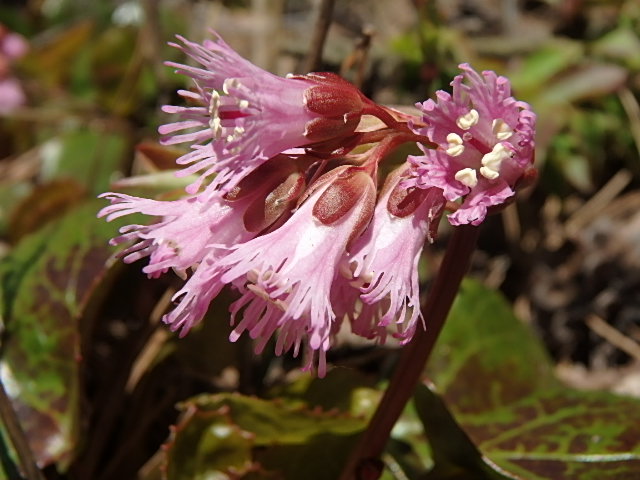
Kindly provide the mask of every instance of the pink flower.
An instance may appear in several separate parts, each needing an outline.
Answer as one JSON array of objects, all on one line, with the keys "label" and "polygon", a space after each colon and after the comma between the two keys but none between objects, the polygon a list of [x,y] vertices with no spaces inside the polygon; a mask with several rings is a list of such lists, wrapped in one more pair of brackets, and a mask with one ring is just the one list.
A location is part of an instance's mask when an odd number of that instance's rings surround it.
[{"label": "pink flower", "polygon": [[171,44],[183,51],[202,66],[202,68],[170,63],[180,73],[191,77],[195,83],[195,92],[180,90],[180,94],[196,106],[164,106],[164,112],[178,114],[182,121],[162,126],[159,130],[165,137],[164,144],[192,143],[190,152],[179,159],[178,163],[185,166],[180,175],[199,173],[201,178],[188,188],[189,193],[196,193],[204,181],[215,173],[211,188],[223,186],[229,190],[256,167],[278,154],[297,147],[307,146],[342,138],[352,135],[359,122],[365,99],[354,86],[332,74],[312,74],[305,76],[278,77],[257,67],[241,57],[214,33],[214,40],[205,40],[202,45],[177,37],[183,45]]},{"label": "pink flower", "polygon": [[19,81],[13,77],[5,78],[4,79],[0,78],[0,114],[6,114],[25,104],[26,98],[23,90]]},{"label": "pink flower", "polygon": [[29,46],[24,37],[14,32],[3,32],[3,28],[0,24],[0,55],[11,60],[15,60],[21,58],[28,52]]},{"label": "pink flower", "polygon": [[231,192],[225,195],[218,191],[173,201],[159,201],[141,198],[118,193],[108,193],[100,196],[111,200],[112,204],[99,211],[99,216],[106,216],[109,221],[128,214],[137,213],[161,217],[160,222],[149,225],[131,225],[121,228],[122,235],[111,240],[112,246],[132,241],[136,243],[119,253],[127,264],[148,256],[151,261],[142,269],[149,277],[156,278],[171,268],[184,279],[189,269],[196,271],[174,297],[180,304],[163,319],[183,335],[204,316],[211,300],[217,295],[225,284],[219,280],[218,261],[227,254],[229,247],[249,240],[273,223],[289,210],[304,188],[304,180],[298,169],[299,160],[282,155],[269,162],[265,163]]},{"label": "pink flower", "polygon": [[16,78],[12,76],[11,67],[12,63],[26,54],[28,50],[28,44],[22,36],[16,33],[9,32],[0,23],[0,114],[6,114],[11,112],[25,103],[26,99],[23,89],[20,83]]},{"label": "pink flower", "polygon": [[352,328],[355,333],[371,338],[377,337],[384,341],[389,324],[395,323],[398,330],[396,336],[407,341],[411,339],[421,315],[419,301],[418,263],[425,241],[433,241],[445,203],[440,188],[426,189],[404,188],[402,184],[408,169],[406,165],[389,175],[379,198],[372,221],[364,234],[354,243],[348,260],[353,279],[352,285],[360,283],[360,300],[365,304],[352,320]]},{"label": "pink flower", "polygon": [[332,286],[339,274],[338,266],[350,241],[361,233],[371,218],[375,202],[376,188],[368,172],[359,167],[344,166],[339,167],[318,180],[304,202],[287,222],[276,230],[238,246],[220,262],[227,268],[221,281],[234,284],[241,290],[242,296],[231,308],[234,319],[244,308],[241,319],[230,336],[233,342],[247,329],[252,338],[259,339],[256,349],[260,351],[271,336],[277,332],[276,353],[280,354],[293,348],[296,356],[303,341],[315,352],[307,361],[307,368],[312,368],[317,353],[319,375],[323,376],[326,370],[326,354],[331,342],[331,336],[339,325],[330,302]]},{"label": "pink flower", "polygon": [[452,225],[469,224],[478,225],[485,219],[488,207],[502,204],[515,193],[514,188],[533,166],[535,115],[526,103],[515,100],[511,95],[509,81],[505,78],[487,70],[480,75],[467,64],[461,64],[462,73],[452,81],[453,91],[451,95],[443,91],[437,92],[437,103],[430,99],[418,106],[423,112],[423,120],[428,126],[415,130],[440,146],[435,150],[423,149],[424,156],[410,157],[413,168],[414,184],[420,188],[439,187],[444,193],[444,197],[451,202],[463,198],[459,210],[448,216]]},{"label": "pink flower", "polygon": [[[453,225],[482,223],[489,207],[503,204],[528,177],[532,167],[535,116],[526,104],[511,98],[508,80],[489,71],[480,75],[466,65],[452,83],[454,93],[437,92],[437,102],[429,100],[420,105],[423,121],[373,103],[352,85],[332,74],[320,73],[280,78],[245,61],[216,35],[199,45],[181,37],[175,45],[199,65],[169,64],[194,81],[194,91],[178,91],[190,104],[164,107],[165,112],[176,114],[180,120],[159,128],[166,144],[190,143],[191,151],[179,158],[180,175],[198,175],[198,179],[186,189],[188,197],[173,201],[157,201],[116,193],[104,194],[113,203],[99,212],[109,220],[136,212],[160,218],[156,224],[125,226],[111,244],[133,243],[120,254],[127,263],[149,256],[144,272],[154,278],[172,269],[187,280],[173,298],[176,306],[163,320],[183,336],[202,319],[213,300],[226,285],[234,287],[240,296],[231,306],[232,342],[248,331],[259,353],[274,337],[276,354],[308,348],[305,369],[317,368],[319,376],[326,374],[326,355],[344,318],[350,320],[353,333],[383,342],[389,333],[407,343],[420,324],[418,262],[425,243],[432,241],[447,202],[460,201],[458,209],[448,217]],[[395,148],[407,142],[420,142],[423,152],[392,172],[378,194],[376,183],[378,168]],[[357,128],[363,115],[377,117],[379,122]]]}]

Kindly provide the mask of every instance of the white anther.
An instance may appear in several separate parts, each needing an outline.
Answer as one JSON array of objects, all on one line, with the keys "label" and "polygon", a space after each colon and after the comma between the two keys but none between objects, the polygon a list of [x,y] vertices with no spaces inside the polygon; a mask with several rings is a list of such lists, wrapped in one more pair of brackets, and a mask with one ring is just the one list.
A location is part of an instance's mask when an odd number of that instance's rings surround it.
[{"label": "white anther", "polygon": [[221,123],[221,121],[219,117],[215,116],[210,119],[209,124],[211,130],[215,139],[220,139],[222,135],[222,131],[223,129]]},{"label": "white anther", "polygon": [[287,73],[285,76],[285,78],[289,79],[295,77],[295,74],[291,73]]},{"label": "white anther", "polygon": [[247,109],[249,106],[249,101],[245,99],[244,99],[237,101],[238,106],[242,109]]},{"label": "white anther", "polygon": [[229,89],[232,88],[236,88],[240,86],[240,83],[238,79],[234,78],[228,78],[224,80],[223,85],[223,92],[228,95],[229,95]]},{"label": "white anther", "polygon": [[464,130],[468,130],[469,129],[478,123],[479,119],[479,114],[476,109],[471,109],[468,113],[459,117],[456,121],[457,126]]},{"label": "white anther", "polygon": [[249,290],[261,299],[271,303],[273,300],[270,296],[265,290],[254,284],[247,284],[246,287]]},{"label": "white anther", "polygon": [[226,139],[227,143],[230,143],[235,140],[235,136],[233,135],[227,135]]},{"label": "white anther", "polygon": [[211,97],[209,105],[208,110],[209,115],[213,116],[217,116],[218,106],[219,108],[220,102],[220,96],[218,92],[214,90],[211,93]]},{"label": "white anther", "polygon": [[480,174],[486,178],[490,180],[494,180],[494,179],[498,178],[499,174],[500,173],[487,167],[481,167],[480,170]]},{"label": "white anther", "polygon": [[465,148],[463,144],[463,140],[458,134],[454,133],[449,133],[446,138],[448,143],[448,147],[445,152],[450,156],[456,157],[460,155],[464,152]]},{"label": "white anther", "polygon": [[245,131],[244,127],[240,126],[236,126],[234,129],[234,135],[236,136],[238,136],[242,135]]},{"label": "white anther", "polygon": [[258,281],[260,276],[260,272],[255,269],[253,269],[248,271],[246,275],[247,279],[250,283],[256,284]]},{"label": "white anther", "polygon": [[476,170],[471,168],[465,168],[458,171],[455,175],[455,179],[460,182],[467,187],[472,188],[476,186],[478,182]]},{"label": "white anther", "polygon": [[510,151],[502,143],[498,143],[493,147],[492,151],[483,156],[481,162],[483,166],[480,170],[481,175],[488,179],[492,180],[498,177],[501,164],[503,161],[511,156]]},{"label": "white anther", "polygon": [[492,131],[498,140],[505,140],[509,138],[513,135],[513,131],[505,121],[501,118],[493,119],[492,126]]}]

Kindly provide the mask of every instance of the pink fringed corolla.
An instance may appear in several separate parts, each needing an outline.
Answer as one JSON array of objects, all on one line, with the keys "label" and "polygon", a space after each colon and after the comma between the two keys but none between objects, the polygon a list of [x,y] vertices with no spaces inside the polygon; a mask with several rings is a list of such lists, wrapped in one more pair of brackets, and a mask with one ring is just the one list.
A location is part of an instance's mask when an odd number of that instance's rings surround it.
[{"label": "pink fringed corolla", "polygon": [[123,234],[111,240],[112,245],[135,242],[120,253],[127,264],[149,255],[149,264],[142,269],[150,278],[156,278],[171,268],[184,279],[189,269],[196,270],[183,287],[174,297],[180,304],[165,317],[165,322],[184,334],[203,317],[210,302],[219,292],[224,285],[219,279],[218,262],[228,251],[228,247],[247,241],[272,224],[282,215],[287,212],[304,189],[304,180],[298,169],[301,160],[282,155],[262,165],[244,180],[231,192],[224,194],[220,191],[173,201],[158,201],[116,193],[102,194],[113,203],[102,209],[98,216],[106,216],[109,221],[134,212],[161,218],[159,222],[151,225],[128,225],[119,231]]},{"label": "pink fringed corolla", "polygon": [[397,331],[394,335],[403,340],[410,340],[420,318],[418,264],[425,242],[432,242],[445,204],[441,189],[435,188],[425,190],[413,187],[405,188],[402,184],[409,166],[405,165],[390,174],[381,192],[372,221],[367,230],[354,244],[348,260],[350,266],[346,271],[352,275],[351,285],[359,286],[361,300],[364,304],[359,312],[354,314],[352,325],[353,332],[366,337],[385,339],[388,327],[395,324]]},{"label": "pink fringed corolla", "polygon": [[205,40],[202,45],[178,37],[182,44],[171,44],[183,51],[203,68],[170,63],[180,73],[192,78],[195,84],[195,91],[180,90],[179,94],[196,105],[192,106],[166,106],[163,111],[179,115],[183,121],[162,126],[158,131],[165,136],[163,144],[190,143],[192,151],[179,158],[177,163],[185,166],[180,175],[200,174],[199,179],[187,188],[190,193],[197,192],[204,181],[215,175],[210,186],[230,189],[255,168],[270,158],[289,149],[331,141],[331,147],[340,147],[338,141],[353,135],[368,101],[353,85],[333,74],[321,73],[283,78],[262,70],[241,57],[216,35],[215,40]]},{"label": "pink fringed corolla", "polygon": [[314,354],[309,356],[307,368],[312,368],[317,356],[319,374],[324,375],[326,368],[326,351],[330,348],[331,336],[339,325],[329,300],[332,286],[339,274],[339,265],[351,240],[359,236],[370,220],[375,205],[376,187],[369,173],[360,167],[342,166],[326,174],[318,180],[306,199],[289,220],[277,230],[238,246],[221,262],[229,267],[221,279],[228,283],[234,282],[243,295],[232,307],[234,317],[244,308],[243,317],[234,330],[230,339],[235,340],[246,329],[253,339],[259,339],[257,350],[261,350],[268,339],[278,330],[276,353],[280,354],[291,349],[297,354],[301,343],[306,343]]},{"label": "pink fringed corolla", "polygon": [[[103,195],[113,203],[99,212],[109,220],[135,212],[160,218],[156,224],[125,226],[111,244],[132,243],[120,253],[128,263],[148,256],[145,273],[154,278],[171,269],[187,280],[173,298],[176,305],[163,319],[183,336],[202,319],[212,301],[226,285],[235,289],[240,297],[230,306],[233,342],[246,332],[255,340],[258,353],[275,337],[275,353],[309,351],[304,367],[326,374],[326,356],[343,321],[348,319],[354,334],[384,342],[389,334],[407,343],[422,323],[417,265],[425,244],[434,240],[445,207],[456,210],[448,218],[453,225],[482,223],[490,208],[504,204],[532,174],[534,115],[526,104],[512,99],[508,80],[491,72],[479,74],[462,64],[463,74],[453,80],[453,95],[438,91],[437,100],[419,104],[423,116],[418,118],[375,104],[349,83],[332,74],[317,73],[281,79],[245,61],[217,36],[199,45],[179,37],[180,45],[174,44],[200,65],[169,64],[195,81],[194,91],[179,91],[191,104],[164,108],[181,119],[160,129],[165,144],[188,143],[192,149],[178,160],[181,175],[198,174],[198,180],[186,188],[187,197],[172,201],[156,201],[114,192]],[[391,173],[378,193],[378,165],[393,158],[388,153],[406,142],[417,142],[425,155],[410,157]],[[358,126],[363,115],[376,116],[380,122],[375,128]]]},{"label": "pink fringed corolla", "polygon": [[423,149],[424,156],[409,157],[414,169],[414,185],[426,189],[434,187],[442,189],[445,198],[450,201],[463,200],[457,211],[448,216],[453,225],[469,224],[478,225],[486,218],[488,208],[503,204],[514,195],[518,182],[532,174],[534,148],[535,116],[527,103],[515,100],[511,95],[509,80],[490,71],[479,74],[466,64],[461,64],[463,74],[456,76],[452,83],[453,90],[452,94],[442,91],[436,93],[437,101],[429,100],[416,106],[422,110],[425,127],[415,128],[416,132],[425,136],[440,147],[434,150]]}]

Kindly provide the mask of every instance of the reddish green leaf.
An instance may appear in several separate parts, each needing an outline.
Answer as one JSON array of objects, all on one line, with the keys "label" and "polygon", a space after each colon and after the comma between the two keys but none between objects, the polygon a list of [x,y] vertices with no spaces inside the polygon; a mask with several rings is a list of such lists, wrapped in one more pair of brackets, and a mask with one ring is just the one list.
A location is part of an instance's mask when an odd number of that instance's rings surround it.
[{"label": "reddish green leaf", "polygon": [[417,413],[432,444],[432,459],[435,465],[433,469],[427,474],[426,478],[431,479],[505,480],[516,478],[501,471],[486,458],[482,454],[464,431],[456,422],[442,400],[433,390],[432,386],[424,384],[418,386],[414,400]]},{"label": "reddish green leaf", "polygon": [[117,226],[97,219],[95,215],[102,202],[92,201],[70,212],[59,221],[48,225],[24,239],[0,264],[1,311],[6,331],[0,361],[0,375],[10,395],[39,464],[44,465],[59,461],[62,470],[73,454],[78,439],[77,434],[81,400],[79,392],[81,351],[79,325],[85,308],[92,293],[107,269],[107,262],[112,252],[106,241],[115,233]]},{"label": "reddish green leaf", "polygon": [[256,471],[262,476],[273,472],[277,478],[294,479],[331,479],[336,478],[358,434],[365,426],[365,420],[348,415],[316,409],[311,410],[302,405],[293,406],[281,400],[266,400],[234,394],[219,394],[215,395],[202,395],[184,403],[181,407],[185,413],[166,447],[167,475],[168,480],[211,478],[227,474],[235,469],[241,473]]},{"label": "reddish green leaf", "polygon": [[[640,475],[640,401],[603,392],[580,392],[562,386],[554,377],[548,357],[530,331],[516,319],[504,299],[475,282],[466,281],[456,301],[435,351],[428,370],[458,422],[481,452],[509,472],[528,479],[561,478],[634,478]],[[426,431],[434,451],[441,447],[439,442],[447,441],[447,435],[434,435]]]}]

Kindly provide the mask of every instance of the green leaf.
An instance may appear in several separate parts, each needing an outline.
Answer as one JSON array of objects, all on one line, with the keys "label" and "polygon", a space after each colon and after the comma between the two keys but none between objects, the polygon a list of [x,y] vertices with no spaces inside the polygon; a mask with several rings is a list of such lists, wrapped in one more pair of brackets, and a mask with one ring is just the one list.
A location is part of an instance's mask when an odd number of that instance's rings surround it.
[{"label": "green leaf", "polygon": [[[465,281],[427,369],[459,424],[482,453],[507,471],[527,479],[562,478],[634,478],[640,475],[640,401],[603,392],[582,392],[563,387],[555,378],[547,355],[531,332],[515,318],[507,303],[502,297],[474,281]],[[448,447],[438,444],[447,437],[426,431],[434,452]]]},{"label": "green leaf", "polygon": [[252,435],[248,432],[244,431],[235,424],[224,409],[216,410],[204,410],[192,404],[184,406],[184,413],[180,424],[173,430],[167,457],[166,478],[173,479],[191,479],[195,480],[211,478],[226,478],[220,475],[234,471],[238,473],[244,473],[252,468],[251,448],[252,444]]},{"label": "green leaf", "polygon": [[540,49],[525,57],[521,68],[510,76],[514,89],[522,94],[524,92],[537,91],[545,88],[553,77],[566,70],[570,66],[577,64],[583,58],[584,52],[584,47],[578,42],[570,40],[556,38],[550,41]]},{"label": "green leaf", "polygon": [[325,378],[319,378],[310,374],[302,375],[295,381],[283,387],[277,388],[271,393],[275,396],[286,398],[287,401],[296,400],[304,403],[312,407],[318,407],[324,410],[337,409],[342,412],[346,412],[359,417],[363,416],[368,418],[373,415],[375,408],[381,397],[381,392],[375,389],[373,380],[354,369],[337,367],[330,370]]},{"label": "green leaf", "polygon": [[540,96],[540,102],[551,104],[570,103],[598,97],[613,93],[623,85],[627,79],[628,73],[624,68],[613,64],[597,63],[593,62],[579,67],[569,72],[547,86]]},{"label": "green leaf", "polygon": [[59,470],[63,470],[71,457],[77,442],[80,413],[80,321],[93,291],[107,270],[107,262],[112,252],[106,241],[116,233],[117,226],[97,219],[95,215],[102,202],[95,200],[78,207],[59,220],[24,238],[18,245],[0,264],[1,313],[5,329],[4,341],[0,361],[0,376],[11,397],[36,458],[41,465],[59,461]]},{"label": "green leaf", "polygon": [[200,395],[180,406],[184,413],[181,422],[176,426],[170,442],[166,445],[167,479],[172,480],[210,478],[228,478],[223,475],[235,469],[241,472],[256,471],[277,473],[276,478],[295,479],[334,479],[340,471],[347,454],[366,424],[364,419],[334,412],[327,412],[316,408],[312,410],[300,404],[293,406],[281,400],[266,400],[234,394]]},{"label": "green leaf", "polygon": [[26,72],[46,85],[51,87],[61,85],[69,81],[73,65],[80,53],[88,44],[94,29],[94,23],[86,20],[77,23],[63,30],[59,30],[54,34],[49,36],[45,42],[35,42],[31,45],[36,47],[22,62]]},{"label": "green leaf", "polygon": [[82,185],[71,179],[59,179],[35,187],[28,196],[23,199],[12,209],[9,227],[9,231],[12,242],[16,242],[25,235],[36,231],[45,224],[60,217],[74,206],[86,199],[86,192]]},{"label": "green leaf", "polygon": [[636,70],[640,69],[640,59],[637,54],[640,49],[640,37],[637,31],[630,27],[626,26],[620,26],[598,39],[593,45],[593,50],[594,54],[620,61],[624,63],[630,70]]},{"label": "green leaf", "polygon": [[86,188],[90,195],[97,195],[108,190],[114,173],[121,170],[127,153],[127,143],[123,134],[97,129],[76,130],[71,131],[49,141],[42,150],[43,162],[43,180],[52,180],[56,178],[70,178],[75,180]]}]

